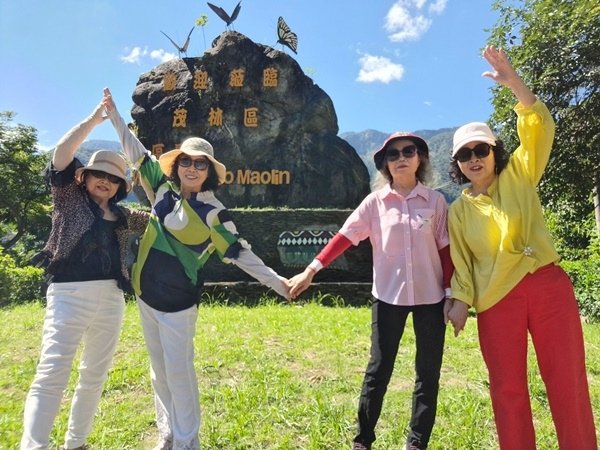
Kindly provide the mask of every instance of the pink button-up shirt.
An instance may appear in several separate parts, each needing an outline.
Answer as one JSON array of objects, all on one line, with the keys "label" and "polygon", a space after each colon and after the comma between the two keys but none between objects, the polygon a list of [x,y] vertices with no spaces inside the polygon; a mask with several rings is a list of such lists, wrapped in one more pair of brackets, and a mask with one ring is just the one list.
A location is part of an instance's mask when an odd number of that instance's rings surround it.
[{"label": "pink button-up shirt", "polygon": [[389,185],[368,195],[346,220],[340,231],[354,245],[369,237],[373,253],[373,284],[372,293],[375,298],[390,304],[406,306],[437,303],[444,298],[442,275],[442,267],[438,250],[447,246],[449,242],[447,227],[447,204],[442,194],[419,183],[406,198],[393,191]]}]

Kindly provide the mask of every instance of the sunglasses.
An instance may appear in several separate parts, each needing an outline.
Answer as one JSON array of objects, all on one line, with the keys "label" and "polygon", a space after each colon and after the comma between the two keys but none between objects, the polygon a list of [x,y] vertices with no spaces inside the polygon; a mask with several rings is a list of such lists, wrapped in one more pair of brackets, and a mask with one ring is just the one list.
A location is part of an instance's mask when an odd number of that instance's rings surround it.
[{"label": "sunglasses", "polygon": [[411,158],[416,155],[418,150],[416,145],[412,144],[407,146],[400,150],[396,149],[390,149],[386,150],[385,157],[386,161],[395,161],[399,159],[401,153],[404,158]]},{"label": "sunglasses", "polygon": [[487,157],[490,153],[492,147],[486,143],[481,143],[476,145],[473,149],[471,149],[464,147],[458,150],[455,155],[454,159],[462,163],[469,161],[472,157],[473,153],[477,159],[481,159]]},{"label": "sunglasses", "polygon": [[106,179],[110,182],[114,184],[118,184],[122,182],[124,180],[123,179],[117,176],[108,173],[103,171],[95,170],[87,170],[91,175],[98,179]]},{"label": "sunglasses", "polygon": [[209,162],[207,160],[203,159],[198,159],[192,160],[191,158],[187,157],[181,157],[178,161],[179,166],[186,168],[192,166],[192,163],[195,169],[200,170],[207,170],[209,166]]}]

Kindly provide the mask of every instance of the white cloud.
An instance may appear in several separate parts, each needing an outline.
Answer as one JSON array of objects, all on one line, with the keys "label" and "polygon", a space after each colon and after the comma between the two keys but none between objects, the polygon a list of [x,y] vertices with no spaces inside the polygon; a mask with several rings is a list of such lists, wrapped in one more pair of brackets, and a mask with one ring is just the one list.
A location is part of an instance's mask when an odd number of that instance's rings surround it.
[{"label": "white cloud", "polygon": [[119,57],[123,62],[131,64],[139,64],[142,58],[148,54],[147,49],[143,49],[137,46],[132,48],[128,55]]},{"label": "white cloud", "polygon": [[130,50],[126,49],[125,50],[130,52],[126,55],[119,58],[125,63],[132,64],[140,64],[144,59],[149,58],[154,60],[158,60],[161,64],[176,57],[176,55],[168,52],[163,49],[151,50],[149,51],[147,47],[143,48],[136,46]]},{"label": "white cloud", "polygon": [[150,53],[150,57],[163,63],[177,57],[175,54],[171,53],[168,52],[163,49],[160,49],[156,50],[152,50]]},{"label": "white cloud", "polygon": [[429,106],[428,107],[432,106],[432,102],[430,101],[424,101],[425,106]]},{"label": "white cloud", "polygon": [[422,15],[413,15],[410,10],[401,3],[405,2],[399,1],[392,6],[388,12],[385,23],[385,29],[390,33],[388,37],[392,42],[400,42],[419,39],[429,28],[431,24],[431,20]]},{"label": "white cloud", "polygon": [[440,14],[444,11],[447,3],[447,0],[436,0],[436,1],[432,3],[429,7],[429,11],[433,13]]},{"label": "white cloud", "polygon": [[393,63],[392,61],[384,57],[365,54],[360,57],[359,62],[361,67],[356,81],[367,83],[380,82],[387,84],[392,81],[399,80],[402,78],[404,71],[404,67],[400,64]]},{"label": "white cloud", "polygon": [[[385,18],[385,29],[389,33],[388,38],[393,42],[401,42],[413,40],[418,40],[430,27],[433,21],[422,11],[427,4],[427,0],[398,0],[392,5]],[[446,6],[447,0],[435,0],[429,4],[428,9],[429,14],[439,14],[443,12]]]}]

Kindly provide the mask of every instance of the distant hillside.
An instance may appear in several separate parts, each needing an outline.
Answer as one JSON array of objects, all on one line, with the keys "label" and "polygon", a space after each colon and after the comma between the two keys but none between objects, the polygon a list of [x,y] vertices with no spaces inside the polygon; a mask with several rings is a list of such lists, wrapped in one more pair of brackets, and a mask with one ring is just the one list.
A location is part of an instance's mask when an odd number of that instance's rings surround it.
[{"label": "distant hillside", "polygon": [[[414,132],[423,138],[427,141],[430,151],[430,157],[432,168],[432,175],[429,185],[434,188],[444,193],[449,202],[452,200],[460,193],[460,188],[451,181],[448,174],[448,168],[450,160],[450,151],[452,143],[452,137],[456,128],[444,128],[436,130],[418,130]],[[381,132],[376,130],[369,129],[361,132],[353,132],[341,133],[339,136],[353,146],[367,167],[372,178],[376,171],[373,161],[373,153],[378,150],[390,133]]]},{"label": "distant hillside", "polygon": [[90,140],[83,143],[80,147],[77,152],[77,157],[85,164],[93,153],[98,150],[110,150],[115,152],[120,153],[121,149],[121,145],[118,141],[102,140]]},{"label": "distant hillside", "polygon": [[[378,149],[390,133],[369,129],[361,132],[350,132],[342,133],[338,135],[352,145],[360,156],[372,155],[373,152]],[[419,130],[414,133],[425,139],[429,143],[432,138],[441,135],[450,137],[449,143],[451,143],[452,135],[456,128],[444,128],[436,130]]]},{"label": "distant hillside", "polygon": [[[456,128],[443,128],[436,130],[419,130],[414,132],[426,140],[430,149],[430,158],[432,166],[432,177],[429,185],[443,193],[450,202],[460,193],[460,188],[451,181],[448,174],[448,167],[450,160],[450,152],[453,134]],[[373,161],[372,155],[382,144],[390,133],[370,129],[360,132],[349,132],[338,135],[352,146],[363,161],[372,177],[376,171]],[[120,142],[107,140],[91,140],[83,143],[77,153],[80,160],[85,164],[93,152],[102,149],[121,152]],[[137,202],[137,198],[131,194],[127,200]]]}]

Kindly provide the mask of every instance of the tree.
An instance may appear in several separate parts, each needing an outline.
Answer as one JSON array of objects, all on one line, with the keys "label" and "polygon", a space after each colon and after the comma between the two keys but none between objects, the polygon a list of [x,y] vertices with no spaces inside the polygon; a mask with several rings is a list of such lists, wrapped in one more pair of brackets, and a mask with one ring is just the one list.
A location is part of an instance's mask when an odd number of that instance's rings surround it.
[{"label": "tree", "polygon": [[11,125],[15,113],[9,112],[0,112],[0,184],[2,191],[0,198],[0,220],[3,226],[1,232],[13,231],[6,238],[3,244],[7,250],[14,246],[24,236],[33,235],[40,239],[45,238],[41,235],[49,229],[49,216],[50,204],[49,189],[41,173],[50,157],[37,150],[37,131],[32,127],[19,124]]},{"label": "tree", "polygon": [[197,26],[201,26],[204,40],[204,47],[206,51],[206,41],[205,34],[204,30],[206,25],[208,22],[208,16],[205,14],[203,14],[197,18],[195,22],[196,27]]},{"label": "tree", "polygon": [[[500,12],[499,19],[492,29],[488,43],[505,48],[514,65],[539,98],[547,104],[557,123],[554,147],[545,175],[540,185],[540,195],[543,203],[561,216],[566,223],[582,223],[595,209],[596,227],[600,234],[600,6],[596,0],[496,0],[492,8]],[[506,88],[494,87],[494,100],[495,112],[491,119],[492,125],[497,128],[507,144],[507,148],[515,148],[517,140],[514,114],[512,110],[514,100]],[[570,243],[581,248],[589,244],[589,237],[574,235],[574,241]]]}]

